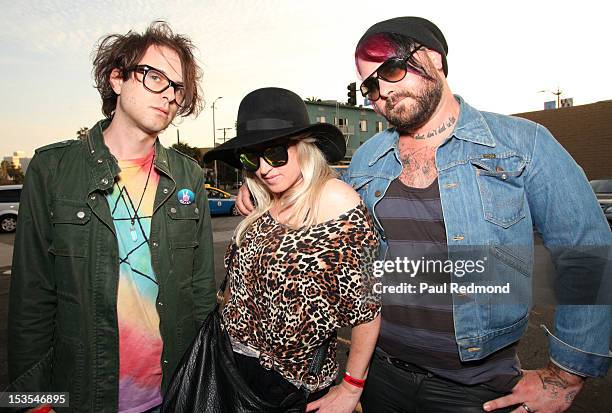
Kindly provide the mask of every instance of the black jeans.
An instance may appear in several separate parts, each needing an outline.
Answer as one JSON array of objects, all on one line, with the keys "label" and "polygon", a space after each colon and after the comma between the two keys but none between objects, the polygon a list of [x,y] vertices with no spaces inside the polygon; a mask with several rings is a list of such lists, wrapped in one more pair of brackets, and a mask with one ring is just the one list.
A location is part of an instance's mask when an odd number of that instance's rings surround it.
[{"label": "black jeans", "polygon": [[[364,413],[483,413],[482,406],[485,402],[505,395],[481,385],[469,386],[463,385],[438,377],[419,369],[410,369],[406,367],[394,365],[381,355],[376,352],[373,357],[364,391],[361,398],[361,402]],[[513,408],[495,410],[501,413],[511,412]]]},{"label": "black jeans", "polygon": [[[277,372],[273,370],[267,370],[260,365],[257,358],[245,356],[241,354],[234,352],[235,361],[242,377],[253,391],[261,398],[274,405],[278,405],[290,395],[299,389],[284,378]],[[324,396],[329,390],[331,386],[324,389],[311,393],[308,399],[308,403],[314,401]]]}]

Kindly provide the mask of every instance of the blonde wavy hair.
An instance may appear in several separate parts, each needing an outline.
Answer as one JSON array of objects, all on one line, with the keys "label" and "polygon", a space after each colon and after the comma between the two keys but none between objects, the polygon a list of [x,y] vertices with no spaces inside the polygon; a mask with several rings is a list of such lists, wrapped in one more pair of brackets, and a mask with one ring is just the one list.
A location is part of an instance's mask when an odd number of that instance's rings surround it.
[{"label": "blonde wavy hair", "polygon": [[[338,175],[332,170],[320,149],[315,145],[316,139],[310,135],[298,135],[290,138],[289,144],[295,144],[297,151],[297,160],[299,164],[302,176],[302,180],[282,194],[282,207],[281,212],[292,208],[292,212],[285,225],[294,229],[309,227],[317,223],[320,196],[325,183],[330,179],[334,178]],[[253,223],[272,208],[276,202],[272,194],[263,182],[253,172],[245,172],[246,183],[256,202],[255,210],[238,224],[234,233],[234,239],[239,247],[248,229]]]}]

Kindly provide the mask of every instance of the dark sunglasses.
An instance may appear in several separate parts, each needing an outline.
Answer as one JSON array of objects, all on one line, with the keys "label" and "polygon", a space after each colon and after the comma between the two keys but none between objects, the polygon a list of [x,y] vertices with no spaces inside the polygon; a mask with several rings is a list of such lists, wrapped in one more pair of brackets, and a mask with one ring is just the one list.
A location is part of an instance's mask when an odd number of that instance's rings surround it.
[{"label": "dark sunglasses", "polygon": [[127,73],[133,71],[143,75],[141,82],[146,89],[151,92],[156,94],[164,92],[166,90],[170,87],[172,87],[174,91],[175,101],[178,106],[182,106],[184,104],[185,96],[185,89],[183,84],[177,83],[169,79],[167,75],[163,71],[147,65],[137,65],[127,69]]},{"label": "dark sunglasses", "polygon": [[288,144],[280,144],[278,145],[272,146],[260,151],[239,152],[238,154],[240,162],[245,170],[251,172],[255,172],[259,169],[260,163],[260,158],[263,158],[271,167],[279,167],[288,163]]},{"label": "dark sunglasses", "polygon": [[[409,61],[422,46],[418,46],[404,58],[396,57],[390,58],[384,62],[370,75],[362,82],[360,89],[362,96],[365,97],[371,101],[377,101],[380,97],[380,90],[379,79],[392,83],[398,82],[404,79],[408,71],[418,74],[423,74],[423,71],[410,62]],[[372,77],[376,74],[376,77]]]}]

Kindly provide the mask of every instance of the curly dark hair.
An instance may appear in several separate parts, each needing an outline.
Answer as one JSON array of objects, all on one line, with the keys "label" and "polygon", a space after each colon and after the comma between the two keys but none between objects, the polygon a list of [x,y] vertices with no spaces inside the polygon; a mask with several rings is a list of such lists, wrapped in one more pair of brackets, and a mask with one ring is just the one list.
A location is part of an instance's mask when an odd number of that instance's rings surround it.
[{"label": "curly dark hair", "polygon": [[182,35],[174,33],[165,21],[154,21],[143,34],[130,31],[124,35],[118,34],[107,35],[101,39],[94,52],[93,63],[93,74],[96,88],[100,93],[102,100],[102,112],[107,118],[111,118],[115,110],[117,102],[117,95],[113,90],[110,83],[110,75],[114,69],[119,69],[122,73],[125,81],[129,75],[127,68],[137,65],[151,45],[164,46],[174,50],[180,57],[183,73],[183,81],[185,89],[185,101],[176,114],[185,117],[192,114],[197,115],[203,108],[202,93],[199,83],[202,76],[200,68],[193,54],[195,47],[190,39]]}]

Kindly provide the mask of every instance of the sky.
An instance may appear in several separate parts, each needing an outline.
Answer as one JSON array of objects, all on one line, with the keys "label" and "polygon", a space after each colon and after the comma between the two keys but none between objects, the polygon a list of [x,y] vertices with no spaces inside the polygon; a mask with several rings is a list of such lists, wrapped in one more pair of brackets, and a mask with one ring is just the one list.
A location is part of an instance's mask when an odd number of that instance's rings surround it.
[{"label": "sky", "polygon": [[[92,52],[97,41],[106,34],[142,31],[154,20],[166,20],[176,32],[189,36],[198,48],[196,55],[203,69],[203,87],[206,106],[198,118],[179,118],[159,137],[165,146],[176,142],[178,129],[182,141],[194,146],[209,147],[213,145],[212,104],[215,100],[215,128],[233,128],[240,100],[250,91],[267,86],[285,87],[302,96],[345,101],[348,83],[358,80],[354,65],[354,49],[359,38],[372,24],[388,18],[411,15],[424,17],[439,25],[448,42],[449,86],[478,109],[507,114],[541,110],[545,101],[557,99],[552,93],[560,87],[562,98],[571,97],[577,105],[612,99],[612,86],[609,73],[612,63],[612,55],[609,51],[610,23],[607,1],[491,0],[370,1],[216,0],[157,1],[31,0],[16,1],[0,0],[0,72],[4,97],[0,102],[0,158],[20,149],[31,155],[35,148],[54,142],[75,137],[80,127],[90,127],[102,118],[100,98],[93,86],[91,71]],[[217,142],[223,142],[223,131],[215,130]],[[225,131],[227,140],[235,135],[235,129]]]}]

